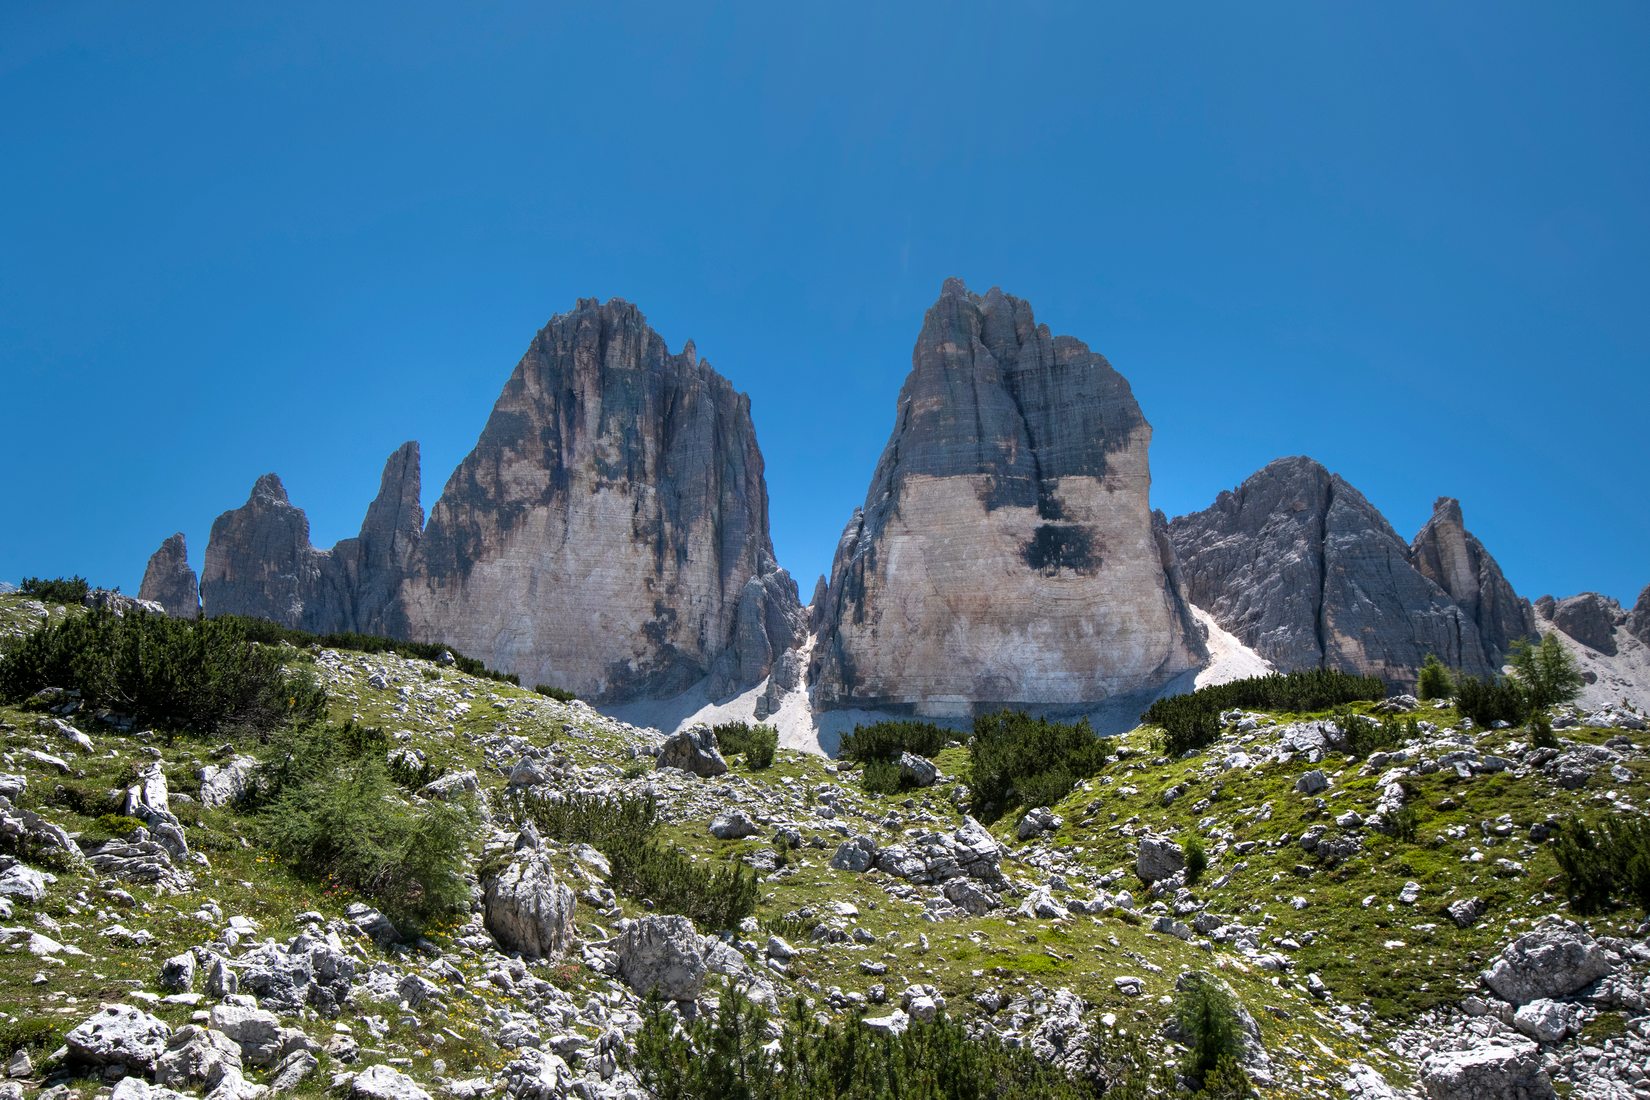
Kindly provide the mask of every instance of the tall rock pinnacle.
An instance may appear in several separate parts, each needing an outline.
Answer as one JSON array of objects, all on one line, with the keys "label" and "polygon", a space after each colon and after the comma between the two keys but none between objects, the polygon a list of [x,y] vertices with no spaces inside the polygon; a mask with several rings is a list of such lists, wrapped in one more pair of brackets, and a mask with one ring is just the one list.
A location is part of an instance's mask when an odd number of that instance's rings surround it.
[{"label": "tall rock pinnacle", "polygon": [[188,564],[185,537],[181,532],[168,537],[150,558],[140,586],[139,599],[157,602],[173,617],[193,619],[198,615],[200,606],[198,580],[194,569]]},{"label": "tall rock pinnacle", "polygon": [[1420,573],[1440,587],[1475,621],[1488,665],[1499,669],[1515,641],[1537,636],[1536,616],[1529,602],[1517,595],[1494,559],[1479,540],[1466,530],[1459,501],[1445,496],[1435,503],[1433,515],[1411,545],[1411,560]]},{"label": "tall rock pinnacle", "polygon": [[1168,542],[1157,538],[1148,501],[1150,430],[1125,379],[1087,345],[1036,324],[1029,304],[994,289],[980,297],[952,278],[925,318],[889,438],[862,509],[855,512],[837,548],[829,584],[814,610],[819,631],[813,678],[821,706],[899,706],[937,715],[1012,704],[1068,708],[1162,685],[1206,658],[1201,634],[1174,585]]},{"label": "tall rock pinnacle", "polygon": [[452,475],[435,506],[400,596],[407,630],[414,637],[439,637],[490,664],[600,700],[670,695],[709,675],[713,694],[748,686],[766,675],[772,660],[800,637],[801,617],[795,584],[775,563],[768,527],[767,496],[748,400],[698,357],[691,344],[673,355],[634,305],[585,299],[540,331],[504,387],[476,447]]}]

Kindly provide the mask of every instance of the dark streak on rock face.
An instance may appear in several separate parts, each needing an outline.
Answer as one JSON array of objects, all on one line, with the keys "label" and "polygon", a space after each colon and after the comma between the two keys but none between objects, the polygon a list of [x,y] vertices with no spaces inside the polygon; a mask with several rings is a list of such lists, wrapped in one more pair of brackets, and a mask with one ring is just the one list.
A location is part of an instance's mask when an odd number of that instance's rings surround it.
[{"label": "dark streak on rock face", "polygon": [[1022,553],[1028,568],[1051,575],[1065,569],[1084,575],[1093,575],[1099,571],[1101,560],[1094,547],[1090,530],[1084,526],[1065,524],[1043,524],[1036,529],[1033,539],[1023,546]]}]

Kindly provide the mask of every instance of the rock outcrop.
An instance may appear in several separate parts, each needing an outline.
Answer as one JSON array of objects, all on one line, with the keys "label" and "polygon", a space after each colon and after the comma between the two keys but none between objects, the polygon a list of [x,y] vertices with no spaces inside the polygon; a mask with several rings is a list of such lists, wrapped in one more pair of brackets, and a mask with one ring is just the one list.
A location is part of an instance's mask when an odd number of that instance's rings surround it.
[{"label": "rock outcrop", "polygon": [[160,604],[169,616],[192,619],[198,616],[200,607],[198,577],[188,562],[185,537],[181,532],[170,535],[149,559],[141,584],[138,598]]},{"label": "rock outcrop", "polygon": [[[1434,653],[1455,669],[1480,677],[1499,669],[1500,648],[1485,644],[1477,619],[1411,561],[1410,549],[1386,520],[1356,489],[1312,459],[1298,457],[1276,460],[1232,491],[1223,492],[1209,509],[1172,520],[1167,533],[1179,560],[1188,598],[1281,671],[1324,666],[1412,685],[1427,653]],[[1499,623],[1506,594],[1495,590],[1493,560],[1481,553],[1473,569],[1473,584],[1464,575],[1453,578],[1463,593],[1476,592],[1482,610],[1485,578],[1491,582],[1490,621]],[[1442,563],[1453,561],[1448,545],[1456,542],[1449,516],[1435,517],[1422,552]],[[1463,530],[1459,542],[1472,562],[1472,546]]]},{"label": "rock outcrop", "polygon": [[491,665],[598,700],[669,696],[708,676],[723,691],[757,682],[776,656],[800,640],[801,615],[794,584],[777,568],[768,531],[767,496],[748,400],[699,358],[691,343],[673,355],[632,304],[584,299],[539,332],[507,383],[475,448],[456,470],[432,510],[412,572],[400,589],[408,630],[413,637],[441,638]]},{"label": "rock outcrop", "polygon": [[1559,600],[1544,598],[1540,603],[1541,612],[1553,625],[1574,640],[1602,654],[1613,656],[1619,651],[1616,635],[1617,626],[1629,622],[1616,600],[1595,592],[1586,592]]},{"label": "rock outcrop", "polygon": [[1646,644],[1650,646],[1650,586],[1647,586],[1640,594],[1633,608],[1628,614],[1626,624],[1627,631]]},{"label": "rock outcrop", "polygon": [[1435,503],[1433,515],[1411,544],[1411,560],[1418,571],[1441,588],[1475,622],[1487,661],[1496,668],[1502,664],[1515,642],[1537,636],[1537,622],[1530,603],[1517,595],[1494,559],[1479,540],[1465,528],[1460,503],[1453,498],[1443,497]]},{"label": "rock outcrop", "polygon": [[862,508],[850,520],[837,549],[828,586],[813,607],[819,632],[812,677],[819,705],[893,707],[929,714],[965,714],[979,706],[1077,707],[1119,694],[1157,688],[1206,659],[1202,636],[1175,585],[1168,543],[1157,539],[1148,502],[1150,430],[1125,379],[1081,342],[1036,324],[1029,304],[995,289],[980,297],[953,278],[926,317],[898,403],[895,424]]}]

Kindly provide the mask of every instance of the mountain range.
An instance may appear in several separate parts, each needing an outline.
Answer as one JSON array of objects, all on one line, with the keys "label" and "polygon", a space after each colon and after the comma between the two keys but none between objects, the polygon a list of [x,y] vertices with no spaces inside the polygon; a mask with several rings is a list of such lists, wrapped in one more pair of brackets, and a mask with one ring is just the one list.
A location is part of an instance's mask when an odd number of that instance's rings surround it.
[{"label": "mountain range", "polygon": [[311,546],[308,521],[273,473],[259,478],[246,502],[214,521],[198,583],[181,533],[167,538],[149,562],[139,595],[178,615],[248,614],[314,632],[355,631],[450,644],[498,669],[611,706],[664,704],[667,718],[793,716],[787,741],[806,743],[835,716],[891,712],[953,719],[1007,706],[1069,715],[1139,701],[1243,671],[1336,668],[1411,687],[1428,653],[1469,676],[1496,674],[1517,641],[1555,631],[1579,657],[1596,702],[1650,698],[1650,587],[1630,611],[1595,593],[1531,602],[1514,591],[1488,549],[1466,529],[1460,502],[1444,496],[1415,539],[1407,542],[1356,488],[1308,457],[1275,460],[1201,511],[1170,520],[1150,507],[1150,427],[1125,378],[1098,352],[1037,322],[1030,304],[994,288],[982,296],[951,278],[924,319],[884,453],[808,606],[772,551],[766,486],[748,399],[688,345],[673,354],[633,304],[584,298],[539,331],[509,377],[474,449],[451,475],[425,522],[418,443],[395,450],[357,536],[325,550]]}]

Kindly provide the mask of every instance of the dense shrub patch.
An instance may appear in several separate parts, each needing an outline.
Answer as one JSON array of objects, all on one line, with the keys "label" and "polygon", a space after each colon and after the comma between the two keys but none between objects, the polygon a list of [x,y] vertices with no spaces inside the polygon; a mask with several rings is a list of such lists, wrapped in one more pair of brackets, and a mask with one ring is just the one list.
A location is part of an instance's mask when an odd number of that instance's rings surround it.
[{"label": "dense shrub patch", "polygon": [[576,695],[571,691],[544,684],[537,684],[534,689],[537,694],[562,702],[571,702],[576,700]]},{"label": "dense shrub patch", "polygon": [[90,585],[86,578],[77,575],[71,578],[46,579],[37,577],[27,577],[21,583],[18,590],[20,594],[49,602],[64,604],[81,604],[90,593]]},{"label": "dense shrub patch", "polygon": [[0,699],[15,703],[48,686],[77,690],[94,707],[106,707],[163,729],[209,735],[238,730],[266,733],[284,724],[312,722],[324,713],[325,693],[306,672],[284,666],[278,650],[253,644],[239,619],[185,620],[133,610],[121,617],[106,609],[98,608],[42,626],[0,657]]},{"label": "dense shrub patch", "polygon": [[1628,902],[1650,912],[1650,819],[1609,815],[1592,827],[1575,818],[1561,825],[1552,848],[1565,879],[1567,897],[1573,910],[1588,915]]},{"label": "dense shrub patch", "polygon": [[518,816],[532,821],[544,834],[564,843],[589,843],[609,859],[614,889],[631,897],[652,902],[659,910],[685,915],[709,930],[732,929],[755,911],[758,898],[755,870],[735,863],[717,869],[695,861],[679,849],[658,842],[653,802],[639,797],[568,794],[545,798],[521,797],[516,804]]},{"label": "dense shrub patch", "polygon": [[976,718],[970,746],[975,814],[985,820],[996,820],[1012,806],[1030,807],[1051,805],[1066,796],[1077,783],[1099,772],[1106,761],[1106,746],[1085,719],[1071,725],[1029,716],[1023,713],[1005,711]]},{"label": "dense shrub patch", "polygon": [[754,770],[761,770],[772,766],[778,743],[778,731],[771,726],[765,725],[752,726],[742,721],[716,725],[713,730],[719,749],[724,755],[744,755],[747,766]]},{"label": "dense shrub patch", "polygon": [[370,899],[405,931],[468,908],[471,892],[464,876],[470,862],[466,839],[474,829],[469,805],[461,801],[410,801],[398,790],[386,761],[387,737],[378,729],[347,723],[341,727],[317,725],[288,729],[274,736],[259,775],[260,786],[245,808],[255,812],[258,837],[300,873],[339,883]]},{"label": "dense shrub patch", "polygon": [[1219,713],[1234,708],[1303,712],[1325,710],[1358,701],[1374,701],[1385,697],[1385,685],[1379,678],[1355,676],[1338,670],[1314,669],[1240,680],[1198,689],[1192,693],[1158,699],[1142,716],[1142,721],[1164,729],[1167,749],[1171,756],[1202,748],[1213,742],[1219,736]]},{"label": "dense shrub patch", "polygon": [[1515,680],[1496,678],[1480,678],[1461,676],[1456,683],[1455,706],[1460,715],[1471,720],[1480,727],[1488,728],[1501,720],[1513,725],[1523,723],[1531,712],[1531,703],[1523,688]]},{"label": "dense shrub patch", "polygon": [[1071,1079],[1024,1048],[1011,1048],[991,1038],[971,1038],[961,1024],[943,1015],[930,1021],[914,1020],[903,1034],[895,1036],[872,1030],[853,1017],[822,1022],[799,1001],[784,1015],[782,1032],[775,1049],[768,1049],[768,1016],[734,986],[722,991],[718,1011],[698,1014],[684,1025],[655,998],[643,1008],[643,1026],[636,1039],[632,1067],[646,1089],[660,1100],[881,1100],[890,1096],[920,1100],[978,1100],[1018,1096],[1060,1100],[1090,1100],[1106,1093],[1100,1081]]},{"label": "dense shrub patch", "polygon": [[238,616],[217,616],[213,621],[240,623],[249,639],[267,644],[283,642],[297,646],[318,645],[324,648],[346,650],[368,653],[393,653],[404,658],[437,661],[445,652],[453,657],[455,669],[473,676],[520,686],[519,676],[512,673],[502,673],[486,668],[481,661],[465,656],[443,643],[421,643],[353,632],[314,634],[261,619]]},{"label": "dense shrub patch", "polygon": [[896,761],[903,751],[931,758],[950,742],[963,736],[956,730],[920,721],[887,720],[857,727],[842,738],[838,752],[840,758],[862,763],[870,761]]}]

